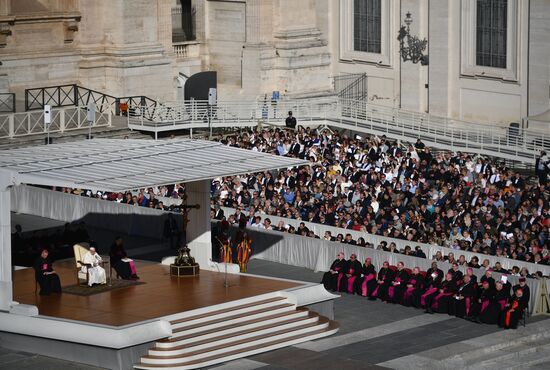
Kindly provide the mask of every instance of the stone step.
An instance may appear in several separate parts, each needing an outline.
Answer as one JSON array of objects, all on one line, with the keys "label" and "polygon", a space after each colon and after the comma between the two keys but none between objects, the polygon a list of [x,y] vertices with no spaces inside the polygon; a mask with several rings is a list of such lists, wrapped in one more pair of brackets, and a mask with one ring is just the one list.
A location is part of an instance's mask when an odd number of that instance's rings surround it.
[{"label": "stone step", "polygon": [[286,312],[295,311],[295,305],[291,303],[282,303],[284,304],[273,305],[263,308],[245,312],[233,315],[200,322],[195,324],[182,326],[173,325],[173,333],[182,333],[189,334],[196,333],[215,328],[222,324],[241,323],[248,320],[265,317],[271,315]]},{"label": "stone step", "polygon": [[193,340],[187,343],[178,345],[174,347],[155,347],[149,351],[149,356],[159,356],[157,357],[178,355],[221,345],[243,339],[258,337],[267,334],[272,334],[277,331],[291,329],[297,330],[298,328],[315,324],[319,321],[319,315],[313,312],[308,312],[308,316],[302,316],[288,320],[271,322],[267,323],[261,321],[247,328],[241,327],[234,331],[230,332],[221,332],[208,338],[201,339],[200,335]]},{"label": "stone step", "polygon": [[536,325],[531,324],[525,328],[521,327],[515,330],[505,330],[480,337],[441,347],[436,350],[441,351],[447,351],[453,354],[443,360],[444,364],[441,364],[443,368],[465,368],[476,365],[485,361],[491,362],[492,359],[499,359],[503,356],[512,353],[516,347],[521,351],[529,349],[528,347],[535,346],[540,342],[550,341],[550,320],[544,320],[536,323]]},{"label": "stone step", "polygon": [[168,353],[163,356],[155,356],[149,355],[141,357],[142,363],[155,364],[169,364],[175,361],[191,361],[200,359],[206,357],[222,354],[236,350],[243,349],[251,346],[260,345],[275,340],[285,339],[290,336],[305,335],[310,332],[313,332],[328,327],[329,319],[322,318],[317,322],[306,324],[299,327],[279,330],[274,330],[268,333],[248,338],[234,340],[227,343],[217,345],[205,348],[197,349],[180,354],[172,354]]},{"label": "stone step", "polygon": [[[237,311],[245,312],[250,311],[261,308],[267,307],[284,302],[286,302],[287,298],[282,296],[278,296],[267,299],[234,306],[222,309],[188,317],[170,321],[170,325],[177,326],[180,324],[186,324],[190,325],[199,320],[206,318],[212,319],[217,318],[228,316]],[[179,327],[185,327],[180,325]]]},{"label": "stone step", "polygon": [[250,344],[241,348],[235,349],[219,354],[214,354],[193,360],[187,360],[184,358],[174,358],[171,363],[167,364],[154,364],[142,362],[133,366],[138,369],[157,369],[161,368],[166,369],[183,370],[200,368],[213,365],[256,354],[265,352],[324,337],[334,334],[338,331],[338,324],[330,320],[326,327],[311,331],[306,334],[301,333],[294,335],[289,335],[282,338],[272,338],[259,344]]},{"label": "stone step", "polygon": [[476,364],[467,368],[471,369],[506,370],[520,370],[524,369],[529,365],[533,365],[550,360],[550,338],[546,338],[546,339],[533,342],[516,345],[506,349],[500,350],[494,353],[491,353],[489,358],[485,359],[480,358]]},{"label": "stone step", "polygon": [[171,348],[204,340],[221,335],[233,333],[241,330],[245,330],[255,328],[259,325],[266,325],[273,324],[278,322],[305,319],[310,312],[306,309],[299,308],[294,311],[289,311],[245,321],[226,325],[223,324],[211,329],[202,331],[198,333],[186,334],[178,336],[174,336],[167,339],[157,341],[157,347],[162,348]]}]

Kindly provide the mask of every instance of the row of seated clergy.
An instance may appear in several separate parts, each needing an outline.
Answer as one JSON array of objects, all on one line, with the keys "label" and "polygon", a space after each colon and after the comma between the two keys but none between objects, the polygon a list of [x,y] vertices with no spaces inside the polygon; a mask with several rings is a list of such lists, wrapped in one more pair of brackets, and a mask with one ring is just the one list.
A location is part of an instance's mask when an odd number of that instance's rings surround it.
[{"label": "row of seated clergy", "polygon": [[346,261],[341,251],[328,272],[324,274],[322,282],[328,290],[357,294],[373,300],[379,299],[389,303],[396,303],[425,309],[429,313],[445,313],[488,324],[500,324],[505,327],[515,328],[528,305],[530,294],[525,278],[520,278],[520,283],[514,287],[505,279],[498,281],[493,280],[490,269],[478,280],[470,267],[464,276],[456,264],[445,274],[438,268],[436,262],[432,262],[432,267],[425,272],[416,267],[412,270],[405,268],[403,263],[399,262],[396,266],[391,266],[386,261],[377,273],[369,257],[362,266],[354,254]]}]

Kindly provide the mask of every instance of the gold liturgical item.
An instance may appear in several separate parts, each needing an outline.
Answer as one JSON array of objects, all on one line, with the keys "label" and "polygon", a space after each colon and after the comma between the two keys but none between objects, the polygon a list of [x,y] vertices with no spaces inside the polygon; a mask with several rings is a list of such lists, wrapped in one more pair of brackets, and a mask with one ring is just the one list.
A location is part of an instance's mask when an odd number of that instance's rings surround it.
[{"label": "gold liturgical item", "polygon": [[170,274],[173,276],[193,276],[198,275],[200,271],[199,264],[195,262],[194,258],[190,255],[190,251],[189,246],[185,245],[178,250],[178,255],[175,260],[174,264],[170,264]]}]

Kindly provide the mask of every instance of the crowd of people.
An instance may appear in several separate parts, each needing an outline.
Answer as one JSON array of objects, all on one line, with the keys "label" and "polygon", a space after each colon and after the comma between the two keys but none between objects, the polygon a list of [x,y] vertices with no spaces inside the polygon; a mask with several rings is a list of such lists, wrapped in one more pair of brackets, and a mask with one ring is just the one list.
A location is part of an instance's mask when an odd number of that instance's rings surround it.
[{"label": "crowd of people", "polygon": [[[243,217],[257,224],[255,217],[259,215],[268,218],[272,215],[322,224],[415,242],[444,246],[449,248],[547,264],[550,257],[548,252],[549,194],[547,187],[548,160],[544,153],[537,162],[538,181],[527,178],[497,162],[463,153],[439,152],[434,154],[421,140],[405,147],[384,137],[350,137],[334,132],[300,128],[296,131],[272,129],[230,136],[221,140],[225,145],[311,160],[312,166],[214,179],[212,186],[213,217],[220,218],[219,206],[237,208],[236,215],[226,215],[229,223],[238,223]],[[346,243],[364,245],[365,241],[343,234],[322,236]],[[295,228],[284,225],[270,225],[286,231],[319,238],[305,227]]]},{"label": "crowd of people", "polygon": [[[448,247],[458,251],[467,251],[547,265],[550,260],[548,230],[550,225],[549,194],[547,186],[549,159],[543,152],[535,165],[537,178],[528,178],[495,161],[465,153],[434,152],[420,140],[413,144],[404,146],[383,136],[362,137],[345,135],[337,132],[299,127],[295,129],[266,129],[259,131],[247,131],[217,139],[229,146],[310,160],[311,166],[217,178],[212,183],[212,217],[238,225],[243,219],[251,226],[258,226],[258,217],[263,227],[271,215],[306,221],[393,238]],[[186,192],[183,183],[123,193],[106,193],[67,189],[63,191],[129,204],[178,212],[182,211],[177,204],[164,205],[163,197],[180,198]],[[349,233],[317,235],[302,224],[297,228],[281,223],[267,226],[281,231],[369,247],[363,238],[353,239]],[[393,249],[391,243],[385,249],[407,254],[421,254],[418,248],[400,251]],[[233,215],[224,215],[221,206],[232,207],[238,211]]]},{"label": "crowd of people", "polygon": [[507,329],[516,329],[528,306],[530,297],[529,288],[524,277],[519,278],[519,285],[512,286],[504,274],[499,281],[492,277],[493,269],[487,269],[479,279],[473,272],[473,268],[469,267],[464,275],[455,261],[446,273],[438,268],[437,262],[433,262],[430,269],[424,272],[417,267],[406,269],[402,261],[391,267],[388,262],[384,262],[382,267],[377,271],[370,258],[367,258],[363,264],[357,260],[357,256],[353,253],[347,261],[343,252],[340,252],[328,271],[324,274],[322,282],[327,290],[358,295],[370,299],[424,309],[426,313],[444,313],[479,323],[496,324]]}]

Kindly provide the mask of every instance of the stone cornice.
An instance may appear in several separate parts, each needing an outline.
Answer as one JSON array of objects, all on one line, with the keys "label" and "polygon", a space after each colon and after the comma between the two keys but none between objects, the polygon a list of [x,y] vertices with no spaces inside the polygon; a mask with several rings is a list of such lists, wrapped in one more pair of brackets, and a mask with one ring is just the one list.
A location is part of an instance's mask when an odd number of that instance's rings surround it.
[{"label": "stone cornice", "polygon": [[40,13],[32,13],[17,15],[0,16],[0,24],[5,23],[10,25],[14,25],[18,23],[45,23],[65,21],[70,20],[79,22],[81,19],[81,12],[42,12]]}]

